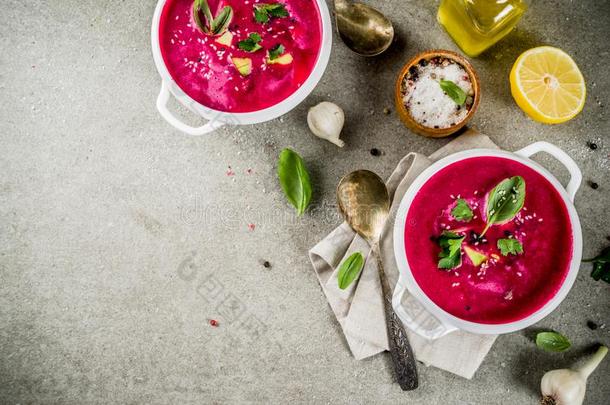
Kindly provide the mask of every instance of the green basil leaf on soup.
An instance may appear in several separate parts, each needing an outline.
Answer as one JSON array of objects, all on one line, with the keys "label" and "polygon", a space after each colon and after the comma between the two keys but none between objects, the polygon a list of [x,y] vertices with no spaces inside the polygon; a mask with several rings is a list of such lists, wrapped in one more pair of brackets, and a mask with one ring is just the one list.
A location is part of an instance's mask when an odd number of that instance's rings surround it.
[{"label": "green basil leaf on soup", "polygon": [[486,215],[487,224],[480,236],[485,234],[489,227],[495,224],[502,224],[512,220],[523,207],[525,199],[525,191],[526,193],[525,180],[520,176],[516,176],[502,180],[492,189],[487,198]]}]

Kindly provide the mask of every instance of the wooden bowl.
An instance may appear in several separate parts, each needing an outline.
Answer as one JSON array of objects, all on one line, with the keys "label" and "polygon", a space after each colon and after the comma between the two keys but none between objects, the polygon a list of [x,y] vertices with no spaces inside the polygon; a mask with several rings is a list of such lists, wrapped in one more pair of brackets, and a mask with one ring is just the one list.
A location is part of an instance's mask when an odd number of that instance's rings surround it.
[{"label": "wooden bowl", "polygon": [[[434,49],[425,51],[414,56],[409,62],[405,64],[398,76],[395,87],[395,99],[396,109],[401,119],[405,125],[414,132],[423,136],[439,138],[448,136],[460,130],[471,119],[479,105],[480,97],[480,82],[478,76],[471,65],[463,56],[451,51]],[[471,82],[474,93],[474,98],[473,103],[468,113],[464,119],[456,124],[446,128],[434,128],[424,126],[413,119],[404,104],[401,89],[402,82],[411,67],[418,64],[421,59],[429,60],[436,57],[440,57],[450,59],[462,66],[468,74]]]}]

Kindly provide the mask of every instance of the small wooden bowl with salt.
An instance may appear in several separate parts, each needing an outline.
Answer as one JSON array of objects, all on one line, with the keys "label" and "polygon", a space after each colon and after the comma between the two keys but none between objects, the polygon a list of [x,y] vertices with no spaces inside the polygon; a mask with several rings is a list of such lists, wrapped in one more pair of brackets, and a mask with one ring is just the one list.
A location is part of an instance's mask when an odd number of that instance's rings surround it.
[{"label": "small wooden bowl with salt", "polygon": [[401,119],[405,125],[415,133],[429,137],[446,137],[460,130],[473,116],[479,104],[480,98],[480,82],[478,76],[469,62],[462,56],[454,52],[446,50],[429,50],[421,53],[412,58],[401,70],[395,86],[395,98],[396,108]]}]

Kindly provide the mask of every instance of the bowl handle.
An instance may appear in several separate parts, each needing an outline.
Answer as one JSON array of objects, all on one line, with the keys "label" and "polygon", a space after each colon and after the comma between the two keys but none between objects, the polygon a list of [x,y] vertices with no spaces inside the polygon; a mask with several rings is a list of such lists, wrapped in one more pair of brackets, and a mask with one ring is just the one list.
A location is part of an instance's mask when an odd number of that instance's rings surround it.
[{"label": "bowl handle", "polygon": [[458,329],[456,327],[444,323],[435,317],[420,304],[413,296],[409,296],[403,305],[403,296],[407,289],[405,281],[400,277],[393,294],[392,303],[393,308],[396,313],[405,326],[412,331],[425,338],[431,340],[437,339]]},{"label": "bowl handle", "polygon": [[169,99],[170,93],[168,86],[165,81],[162,81],[161,88],[156,104],[158,110],[162,117],[171,125],[178,130],[186,134],[194,136],[199,136],[210,133],[223,126],[225,124],[218,120],[214,120],[208,121],[205,125],[198,127],[192,127],[182,122],[177,118],[168,110],[167,105]]},{"label": "bowl handle", "polygon": [[566,190],[572,202],[574,202],[575,195],[580,186],[582,179],[582,174],[579,168],[573,159],[566,153],[555,145],[543,141],[539,141],[529,145],[513,153],[528,158],[537,153],[542,152],[546,152],[555,158],[564,165],[570,174],[570,180],[566,186]]}]

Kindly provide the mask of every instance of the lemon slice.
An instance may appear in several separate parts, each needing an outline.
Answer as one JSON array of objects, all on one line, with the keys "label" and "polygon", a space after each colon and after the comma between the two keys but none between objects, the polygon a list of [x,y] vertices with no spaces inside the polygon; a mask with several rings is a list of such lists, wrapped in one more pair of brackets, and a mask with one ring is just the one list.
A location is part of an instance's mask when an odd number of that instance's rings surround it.
[{"label": "lemon slice", "polygon": [[545,46],[530,49],[520,55],[516,61],[510,73],[511,90],[513,97],[520,108],[533,119],[542,123],[553,124],[561,123],[569,120],[576,116],[583,108],[586,96],[586,88],[584,79],[578,67],[571,57],[563,51],[557,48]]}]

